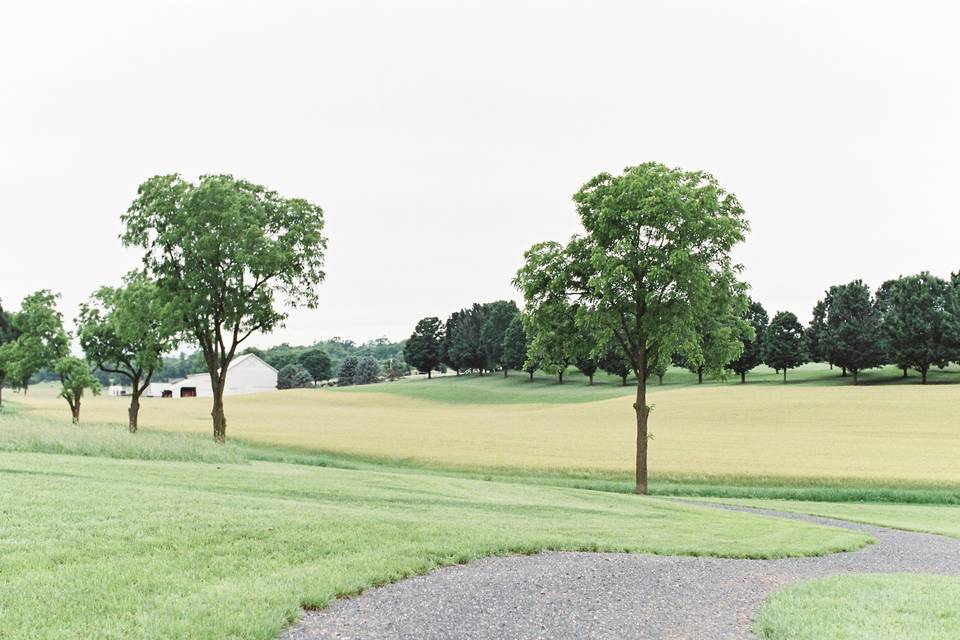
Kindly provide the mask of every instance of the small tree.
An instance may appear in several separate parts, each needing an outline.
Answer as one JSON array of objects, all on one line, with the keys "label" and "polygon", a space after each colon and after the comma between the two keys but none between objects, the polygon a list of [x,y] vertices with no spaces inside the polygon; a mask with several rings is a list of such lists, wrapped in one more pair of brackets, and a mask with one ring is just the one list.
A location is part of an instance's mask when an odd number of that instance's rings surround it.
[{"label": "small tree", "polygon": [[833,363],[829,361],[829,356],[826,343],[827,329],[826,319],[830,300],[830,294],[828,291],[826,297],[817,302],[813,310],[811,323],[805,332],[805,345],[808,358],[815,362],[829,362],[832,368]]},{"label": "small tree", "polygon": [[[539,368],[549,374],[558,376],[558,384],[563,384],[563,378],[567,368],[581,351],[580,335],[576,322],[576,309],[569,305],[566,300],[558,299],[551,302],[539,305],[535,313],[529,314],[526,318],[527,325],[526,332],[532,337],[528,352],[528,361],[538,363]],[[551,243],[556,246],[546,249],[551,251],[560,247],[555,243]]]},{"label": "small tree", "polygon": [[68,354],[68,337],[63,327],[63,316],[56,308],[56,302],[60,295],[47,290],[40,290],[23,298],[20,311],[12,315],[11,321],[12,331],[17,334],[16,340],[3,347],[3,362],[7,373],[26,394],[30,378],[42,370],[54,368],[58,360]]},{"label": "small tree", "polygon": [[301,353],[298,358],[298,363],[304,367],[309,373],[314,383],[329,379],[332,373],[332,366],[330,358],[322,348],[314,347],[306,350]]},{"label": "small tree", "polygon": [[610,374],[621,378],[622,386],[626,386],[628,376],[630,372],[629,364],[626,358],[617,347],[611,346],[605,352],[603,356],[598,363],[599,367],[604,371]]},{"label": "small tree", "polygon": [[806,359],[803,330],[794,313],[789,312],[779,312],[773,318],[764,333],[762,351],[764,363],[772,368],[783,371],[783,383],[787,382],[787,370],[804,364]]},{"label": "small tree", "polygon": [[375,358],[369,356],[365,356],[357,362],[353,377],[353,383],[356,385],[362,385],[374,383],[378,381],[380,372],[379,364]]},{"label": "small tree", "polygon": [[337,386],[349,386],[353,384],[356,373],[359,360],[356,356],[348,356],[343,361],[338,372]]},{"label": "small tree", "polygon": [[303,365],[294,363],[284,367],[278,372],[277,381],[277,389],[293,389],[310,387],[313,382],[313,378],[310,373]]},{"label": "small tree", "polygon": [[[512,318],[504,334],[501,357],[504,376],[507,376],[508,369],[522,370],[526,361],[529,341],[524,328],[523,316],[518,312]],[[531,381],[534,373],[530,372]]]},{"label": "small tree", "polygon": [[593,358],[585,356],[577,357],[575,364],[578,370],[588,377],[588,384],[592,386],[594,381],[594,376],[598,368],[598,362]]},{"label": "small tree", "polygon": [[743,348],[740,357],[732,361],[728,366],[731,370],[740,375],[741,383],[745,383],[745,377],[748,372],[762,363],[762,348],[763,336],[769,321],[768,314],[762,305],[758,302],[750,300],[746,316],[747,321],[753,329],[755,338],[746,337],[742,338]]},{"label": "small tree", "polygon": [[302,199],[287,199],[261,186],[226,175],[206,175],[195,184],[183,180],[178,174],[153,177],[139,187],[138,196],[122,218],[125,225],[124,244],[144,249],[143,263],[163,294],[165,301],[201,348],[213,391],[212,421],[214,441],[225,442],[227,424],[223,400],[227,374],[239,346],[255,332],[268,332],[281,324],[288,315],[277,308],[276,301],[282,298],[289,306],[317,307],[316,288],[324,278],[323,263],[326,240],[322,234],[324,220],[321,208]]},{"label": "small tree", "polygon": [[858,384],[858,374],[864,369],[881,366],[884,361],[884,340],[881,328],[881,316],[868,287],[859,279],[848,284],[832,287],[826,320],[826,341],[829,360],[850,371],[853,375],[853,384]]},{"label": "small tree", "polygon": [[489,367],[494,368],[499,366],[506,377],[508,368],[505,364],[503,348],[505,334],[513,319],[518,316],[519,312],[515,302],[511,301],[500,300],[487,304],[484,323],[481,329],[480,341]]},{"label": "small tree", "polygon": [[70,356],[66,356],[59,359],[55,365],[55,369],[61,381],[60,397],[64,398],[70,408],[73,424],[79,424],[81,400],[85,389],[90,389],[93,395],[98,395],[101,389],[101,385],[88,366],[83,360]]},{"label": "small tree", "polygon": [[438,317],[427,317],[420,320],[404,346],[403,352],[404,360],[419,371],[428,375],[428,379],[432,377],[432,370],[437,369],[440,363],[441,345],[443,338],[443,326]]},{"label": "small tree", "polygon": [[130,381],[132,390],[128,414],[128,423],[131,434],[137,431],[141,395],[150,384],[154,374],[163,364],[162,355],[174,348],[180,327],[178,320],[164,303],[156,286],[141,274],[130,274],[126,286],[119,288],[103,287],[93,294],[89,302],[82,304],[78,321],[78,338],[88,360],[101,370],[125,377]]}]

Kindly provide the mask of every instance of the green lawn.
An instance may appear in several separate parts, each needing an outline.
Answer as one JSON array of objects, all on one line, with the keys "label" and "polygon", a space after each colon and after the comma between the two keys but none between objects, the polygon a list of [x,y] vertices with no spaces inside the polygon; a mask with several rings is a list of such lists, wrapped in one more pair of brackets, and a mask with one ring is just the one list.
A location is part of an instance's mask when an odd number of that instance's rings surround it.
[{"label": "green lawn", "polygon": [[[635,379],[629,377],[627,386],[622,386],[619,378],[598,371],[591,386],[587,384],[587,378],[571,366],[564,378],[564,384],[558,384],[556,377],[538,371],[532,383],[524,372],[511,372],[506,380],[500,372],[481,376],[466,374],[459,376],[440,376],[427,383],[420,379],[402,380],[391,383],[334,389],[338,393],[391,393],[411,398],[456,404],[578,403],[636,394]],[[811,363],[788,372],[788,385],[825,386],[850,385],[853,378],[840,376],[840,371],[819,363]],[[881,384],[919,384],[919,374],[911,371],[908,378],[902,378],[902,371],[892,366],[862,372],[859,383],[866,386]],[[674,367],[669,370],[661,386],[655,377],[650,379],[648,388],[653,392],[697,385],[697,376],[684,369]],[[766,366],[761,366],[748,373],[746,385],[783,385],[781,376]],[[960,383],[960,368],[953,366],[943,370],[931,370],[928,384]],[[732,376],[721,382],[705,378],[703,385],[740,384],[739,376]]]},{"label": "green lawn", "polygon": [[[84,428],[82,437],[101,441],[95,456],[85,444],[73,456],[5,450],[0,457],[0,638],[273,638],[303,607],[325,606],[333,598],[449,564],[493,554],[530,553],[548,549],[630,551],[663,554],[769,557],[822,553],[860,547],[870,539],[855,532],[684,505],[660,499],[420,473],[415,470],[340,469],[270,462],[196,462],[128,459],[134,449],[98,434],[103,427]],[[202,458],[208,454],[194,436],[166,434],[153,458]],[[0,417],[0,431],[19,428],[9,414]],[[76,428],[48,424],[47,430]],[[150,435],[140,447],[151,449]]]},{"label": "green lawn", "polygon": [[845,503],[775,500],[752,500],[724,499],[717,502],[822,516],[899,529],[937,534],[960,538],[960,506],[950,505],[882,504],[874,503]]},{"label": "green lawn", "polygon": [[789,587],[775,594],[763,607],[756,622],[757,634],[768,640],[943,640],[960,637],[960,578],[926,575],[890,574],[835,576]]}]

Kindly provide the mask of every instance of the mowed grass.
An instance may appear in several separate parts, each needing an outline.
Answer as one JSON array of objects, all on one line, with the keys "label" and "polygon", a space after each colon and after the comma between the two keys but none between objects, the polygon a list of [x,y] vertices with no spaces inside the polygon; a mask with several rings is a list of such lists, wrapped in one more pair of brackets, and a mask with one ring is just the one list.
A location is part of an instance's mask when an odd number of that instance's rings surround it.
[{"label": "mowed grass", "polygon": [[821,502],[806,501],[734,499],[715,500],[720,503],[808,514],[912,531],[931,533],[960,538],[960,506],[950,505],[931,505]]},{"label": "mowed grass", "polygon": [[[652,394],[650,463],[654,479],[708,485],[746,483],[782,484],[883,485],[941,487],[954,492],[960,484],[960,388],[953,385],[825,385],[729,384],[665,388]],[[376,385],[357,391],[299,390],[227,398],[228,438],[444,468],[605,479],[627,486],[633,466],[635,419],[629,395],[587,402],[482,403],[485,396],[524,384],[520,375],[507,380],[492,376],[460,382],[445,379]],[[146,429],[210,434],[210,399],[146,399],[141,422]],[[126,399],[101,397],[84,400],[83,421],[124,423]],[[25,415],[43,415],[66,421],[68,415],[64,401],[32,391],[28,397],[14,396]],[[449,384],[470,386],[476,402],[463,403],[411,397],[389,389],[425,389],[437,395]]]},{"label": "mowed grass", "polygon": [[884,575],[855,575],[835,576],[789,587],[777,593],[763,606],[755,625],[758,635],[768,640],[904,640],[942,640],[960,637],[960,578],[928,575],[888,574]]},{"label": "mowed grass", "polygon": [[[546,550],[592,550],[742,557],[771,557],[821,553],[858,548],[870,540],[857,532],[684,505],[653,498],[417,474],[321,468],[278,463],[221,464],[2,452],[0,460],[0,638],[272,638],[299,615],[300,607],[322,607],[335,598],[445,565],[494,554],[531,553]],[[10,417],[0,417],[1,432]]]}]

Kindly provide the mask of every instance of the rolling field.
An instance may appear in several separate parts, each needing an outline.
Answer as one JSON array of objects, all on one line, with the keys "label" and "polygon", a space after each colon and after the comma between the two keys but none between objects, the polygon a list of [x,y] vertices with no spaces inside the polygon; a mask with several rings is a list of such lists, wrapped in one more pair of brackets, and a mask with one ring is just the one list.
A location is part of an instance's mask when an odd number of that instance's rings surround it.
[{"label": "rolling field", "polygon": [[[631,390],[614,385],[552,384],[542,379],[530,385],[520,373],[505,380],[499,376],[448,378],[333,390],[300,390],[227,398],[228,438],[445,468],[626,479],[632,470],[634,427]],[[654,478],[711,479],[762,479],[766,482],[848,481],[960,487],[960,385],[836,384],[834,373],[813,369],[804,372],[810,381],[787,384],[689,385],[689,374],[677,373],[672,384],[652,387],[651,467]],[[209,399],[145,399],[140,425],[146,429],[210,433]],[[66,420],[66,405],[52,394],[32,390],[26,398],[8,393],[24,413]],[[82,414],[84,421],[124,423],[125,398],[85,398]],[[524,392],[529,402],[515,402]]]}]

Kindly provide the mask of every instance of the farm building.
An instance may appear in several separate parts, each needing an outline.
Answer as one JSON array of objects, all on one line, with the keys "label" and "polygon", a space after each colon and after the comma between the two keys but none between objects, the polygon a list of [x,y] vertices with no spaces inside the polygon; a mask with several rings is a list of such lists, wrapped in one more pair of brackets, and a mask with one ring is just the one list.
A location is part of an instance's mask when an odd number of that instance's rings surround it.
[{"label": "farm building", "polygon": [[[277,390],[277,370],[254,354],[246,354],[237,357],[229,364],[224,395],[238,395]],[[149,397],[212,397],[212,387],[209,375],[204,373],[190,375],[185,378],[168,382],[152,383],[144,393]]]}]

